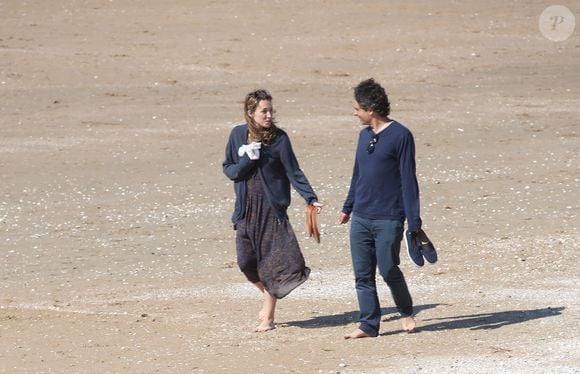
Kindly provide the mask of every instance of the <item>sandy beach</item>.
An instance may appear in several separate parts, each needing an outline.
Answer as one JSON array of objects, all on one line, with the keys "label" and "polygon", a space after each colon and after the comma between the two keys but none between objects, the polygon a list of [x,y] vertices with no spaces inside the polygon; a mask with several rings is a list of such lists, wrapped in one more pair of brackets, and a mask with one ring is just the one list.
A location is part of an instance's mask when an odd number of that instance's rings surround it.
[{"label": "sandy beach", "polygon": [[[580,373],[580,231],[580,36],[578,28],[565,40],[553,41],[541,32],[542,12],[552,4],[544,1],[435,2],[319,1],[193,1],[50,0],[0,3],[0,373]],[[348,243],[348,226],[335,224],[350,183],[359,123],[352,115],[352,86],[371,76],[384,85],[392,102],[392,117],[410,128],[415,137],[423,226],[440,251],[438,264],[417,268],[403,254],[401,266],[416,304],[418,332],[404,334],[385,283],[380,283],[383,318],[379,337],[345,342],[342,335],[357,327],[358,311]],[[306,235],[303,200],[294,192],[289,214],[311,273],[310,280],[278,303],[275,331],[253,333],[262,298],[237,268],[231,217],[234,201],[233,184],[221,173],[225,147],[231,127],[243,121],[242,100],[247,92],[262,87],[272,92],[279,126],[288,132],[301,166],[325,207],[319,218],[322,236],[320,245]],[[580,2],[570,1],[563,4],[580,20]]]}]

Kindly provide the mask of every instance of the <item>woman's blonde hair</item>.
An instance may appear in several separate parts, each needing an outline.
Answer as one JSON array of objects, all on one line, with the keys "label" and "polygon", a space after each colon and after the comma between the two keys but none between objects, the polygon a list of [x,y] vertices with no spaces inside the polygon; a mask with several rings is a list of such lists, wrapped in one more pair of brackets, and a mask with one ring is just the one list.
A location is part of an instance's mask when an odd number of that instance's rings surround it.
[{"label": "woman's blonde hair", "polygon": [[264,100],[268,101],[272,101],[272,97],[269,92],[263,89],[258,89],[247,94],[244,103],[244,111],[245,117],[249,130],[249,137],[248,142],[262,142],[262,144],[266,146],[270,145],[276,136],[277,128],[275,124],[276,123],[274,117],[272,117],[272,122],[270,128],[263,128],[256,124],[252,116],[257,109],[260,102]]}]

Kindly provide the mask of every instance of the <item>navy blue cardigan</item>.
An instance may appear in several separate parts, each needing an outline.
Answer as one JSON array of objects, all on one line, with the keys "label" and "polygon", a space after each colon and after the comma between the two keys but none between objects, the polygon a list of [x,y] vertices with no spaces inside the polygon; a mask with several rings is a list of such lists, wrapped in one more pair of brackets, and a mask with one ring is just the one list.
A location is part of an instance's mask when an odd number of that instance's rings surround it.
[{"label": "navy blue cardigan", "polygon": [[374,152],[368,153],[367,148],[374,134],[369,126],[360,131],[353,173],[350,188],[342,210],[346,214],[353,213],[360,217],[370,219],[394,219],[404,221],[406,217],[409,231],[415,231],[421,228],[419,189],[416,176],[415,147],[413,135],[406,127],[395,121],[379,133]]},{"label": "navy blue cardigan", "polygon": [[232,217],[234,225],[244,216],[246,203],[246,180],[252,175],[253,171],[257,168],[266,196],[278,219],[288,219],[287,210],[291,202],[290,185],[309,203],[317,202],[318,198],[301,169],[293,151],[290,140],[286,132],[278,128],[276,136],[272,144],[266,147],[263,145],[260,151],[260,159],[251,161],[246,154],[238,157],[238,150],[242,145],[247,144],[248,132],[248,124],[243,124],[232,128],[225,152],[225,160],[223,164],[223,171],[226,176],[233,181],[236,198],[235,207]]}]

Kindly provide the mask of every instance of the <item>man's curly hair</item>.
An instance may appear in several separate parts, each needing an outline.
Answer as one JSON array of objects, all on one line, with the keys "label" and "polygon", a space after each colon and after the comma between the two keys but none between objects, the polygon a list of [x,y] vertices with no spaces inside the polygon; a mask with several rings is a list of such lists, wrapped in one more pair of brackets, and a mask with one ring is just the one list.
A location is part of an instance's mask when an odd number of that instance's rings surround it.
[{"label": "man's curly hair", "polygon": [[390,103],[387,95],[383,87],[372,78],[370,78],[359,83],[354,89],[354,93],[355,99],[361,108],[366,111],[373,110],[383,117],[388,117],[390,113]]}]

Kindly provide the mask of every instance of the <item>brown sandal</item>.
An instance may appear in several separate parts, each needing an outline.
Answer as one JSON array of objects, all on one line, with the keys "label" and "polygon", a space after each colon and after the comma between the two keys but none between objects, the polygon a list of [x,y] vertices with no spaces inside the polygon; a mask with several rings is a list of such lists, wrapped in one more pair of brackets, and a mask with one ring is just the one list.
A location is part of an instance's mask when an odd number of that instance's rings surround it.
[{"label": "brown sandal", "polygon": [[314,237],[317,243],[320,243],[320,232],[319,232],[317,219],[318,213],[318,208],[311,204],[306,205],[306,220],[307,232],[310,237]]}]

